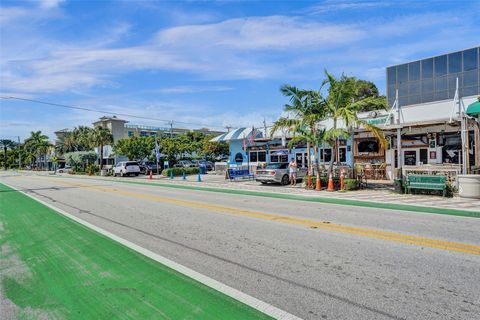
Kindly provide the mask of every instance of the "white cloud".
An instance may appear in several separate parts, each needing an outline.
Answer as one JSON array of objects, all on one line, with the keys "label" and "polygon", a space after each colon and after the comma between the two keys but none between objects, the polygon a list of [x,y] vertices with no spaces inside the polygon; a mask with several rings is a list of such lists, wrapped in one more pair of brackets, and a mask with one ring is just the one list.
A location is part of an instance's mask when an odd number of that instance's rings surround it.
[{"label": "white cloud", "polygon": [[61,3],[65,2],[65,0],[37,0],[39,3],[41,7],[49,9],[58,7]]}]

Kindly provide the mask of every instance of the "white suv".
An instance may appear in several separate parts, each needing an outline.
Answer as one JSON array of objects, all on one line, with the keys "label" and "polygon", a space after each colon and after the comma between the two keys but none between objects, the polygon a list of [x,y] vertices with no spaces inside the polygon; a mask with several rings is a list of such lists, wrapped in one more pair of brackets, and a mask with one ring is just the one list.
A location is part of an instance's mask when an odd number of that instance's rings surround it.
[{"label": "white suv", "polygon": [[120,162],[113,167],[113,174],[114,176],[121,175],[119,176],[133,175],[138,176],[140,172],[140,170],[139,166],[137,162],[129,161],[123,161],[125,162]]}]

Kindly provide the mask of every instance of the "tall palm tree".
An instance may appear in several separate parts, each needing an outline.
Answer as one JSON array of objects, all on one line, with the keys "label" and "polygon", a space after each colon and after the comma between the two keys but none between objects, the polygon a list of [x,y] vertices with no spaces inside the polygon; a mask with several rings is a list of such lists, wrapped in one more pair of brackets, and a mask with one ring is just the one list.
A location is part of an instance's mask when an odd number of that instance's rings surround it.
[{"label": "tall palm tree", "polygon": [[12,140],[8,139],[4,139],[0,140],[0,147],[2,147],[4,152],[4,169],[7,170],[7,151],[8,149],[13,150],[17,145],[17,143]]},{"label": "tall palm tree", "polygon": [[[355,78],[342,75],[339,80],[325,70],[326,78],[323,82],[320,90],[328,86],[328,97],[324,99],[327,116],[333,121],[333,126],[325,132],[325,138],[333,148],[333,151],[330,163],[329,174],[333,169],[334,159],[338,157],[338,150],[339,138],[346,138],[350,136],[353,128],[362,127],[373,134],[379,141],[383,148],[387,143],[386,139],[381,129],[358,118],[357,113],[370,105],[387,105],[384,97],[376,95],[368,96],[359,96],[358,91],[359,81]],[[341,121],[341,126],[338,125]]]},{"label": "tall palm tree", "polygon": [[32,132],[30,137],[25,140],[25,147],[28,151],[32,152],[35,156],[36,161],[39,157],[44,156],[44,163],[46,166],[46,155],[50,147],[52,147],[52,146],[48,140],[48,136],[44,135],[41,131]]},{"label": "tall palm tree", "polygon": [[310,179],[310,174],[312,166],[311,156],[311,148],[314,147],[314,160],[316,171],[317,179],[319,179],[319,165],[317,157],[318,155],[318,147],[323,137],[323,132],[318,129],[318,123],[325,118],[325,104],[320,92],[321,91],[303,90],[294,86],[284,85],[280,89],[283,95],[290,98],[290,104],[284,105],[284,111],[293,116],[293,118],[282,117],[275,122],[272,130],[272,134],[281,128],[287,128],[294,136],[289,143],[289,147],[292,147],[295,143],[306,142],[307,146],[308,179]]},{"label": "tall palm tree", "polygon": [[90,135],[90,140],[92,144],[92,146],[99,147],[99,151],[100,171],[103,167],[103,150],[104,146],[109,144],[113,142],[113,136],[109,129],[107,129],[102,127],[98,127],[91,130]]}]

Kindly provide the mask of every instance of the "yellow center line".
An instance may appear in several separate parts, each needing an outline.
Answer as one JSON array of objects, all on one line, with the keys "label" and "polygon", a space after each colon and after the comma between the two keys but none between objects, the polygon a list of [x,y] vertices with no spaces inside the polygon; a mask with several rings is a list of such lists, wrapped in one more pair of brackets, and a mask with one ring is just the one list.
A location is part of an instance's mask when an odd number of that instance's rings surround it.
[{"label": "yellow center line", "polygon": [[[162,203],[166,203],[195,208],[202,209],[239,216],[249,217],[263,220],[274,221],[288,224],[305,226],[311,228],[318,229],[322,229],[380,239],[411,244],[428,247],[453,251],[457,251],[471,254],[480,255],[480,246],[447,241],[423,237],[413,236],[379,230],[348,226],[332,223],[325,221],[318,221],[291,216],[267,213],[256,211],[235,208],[195,201],[179,199],[129,191],[97,185],[61,181],[55,180],[60,184],[96,190],[134,198],[147,200]],[[37,178],[50,179],[47,177],[37,177]]]}]

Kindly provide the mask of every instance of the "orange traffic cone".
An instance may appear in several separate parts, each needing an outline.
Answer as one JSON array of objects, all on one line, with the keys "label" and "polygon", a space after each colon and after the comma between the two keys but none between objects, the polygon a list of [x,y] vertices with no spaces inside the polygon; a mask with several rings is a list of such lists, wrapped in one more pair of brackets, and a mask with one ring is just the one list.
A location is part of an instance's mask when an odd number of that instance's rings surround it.
[{"label": "orange traffic cone", "polygon": [[320,177],[317,177],[316,180],[316,186],[315,190],[317,191],[321,191],[321,182]]},{"label": "orange traffic cone", "polygon": [[327,191],[332,192],[334,191],[334,187],[332,175],[331,173],[329,176]]},{"label": "orange traffic cone", "polygon": [[152,180],[153,179],[153,175],[152,170],[150,170],[149,175],[149,180]]}]

